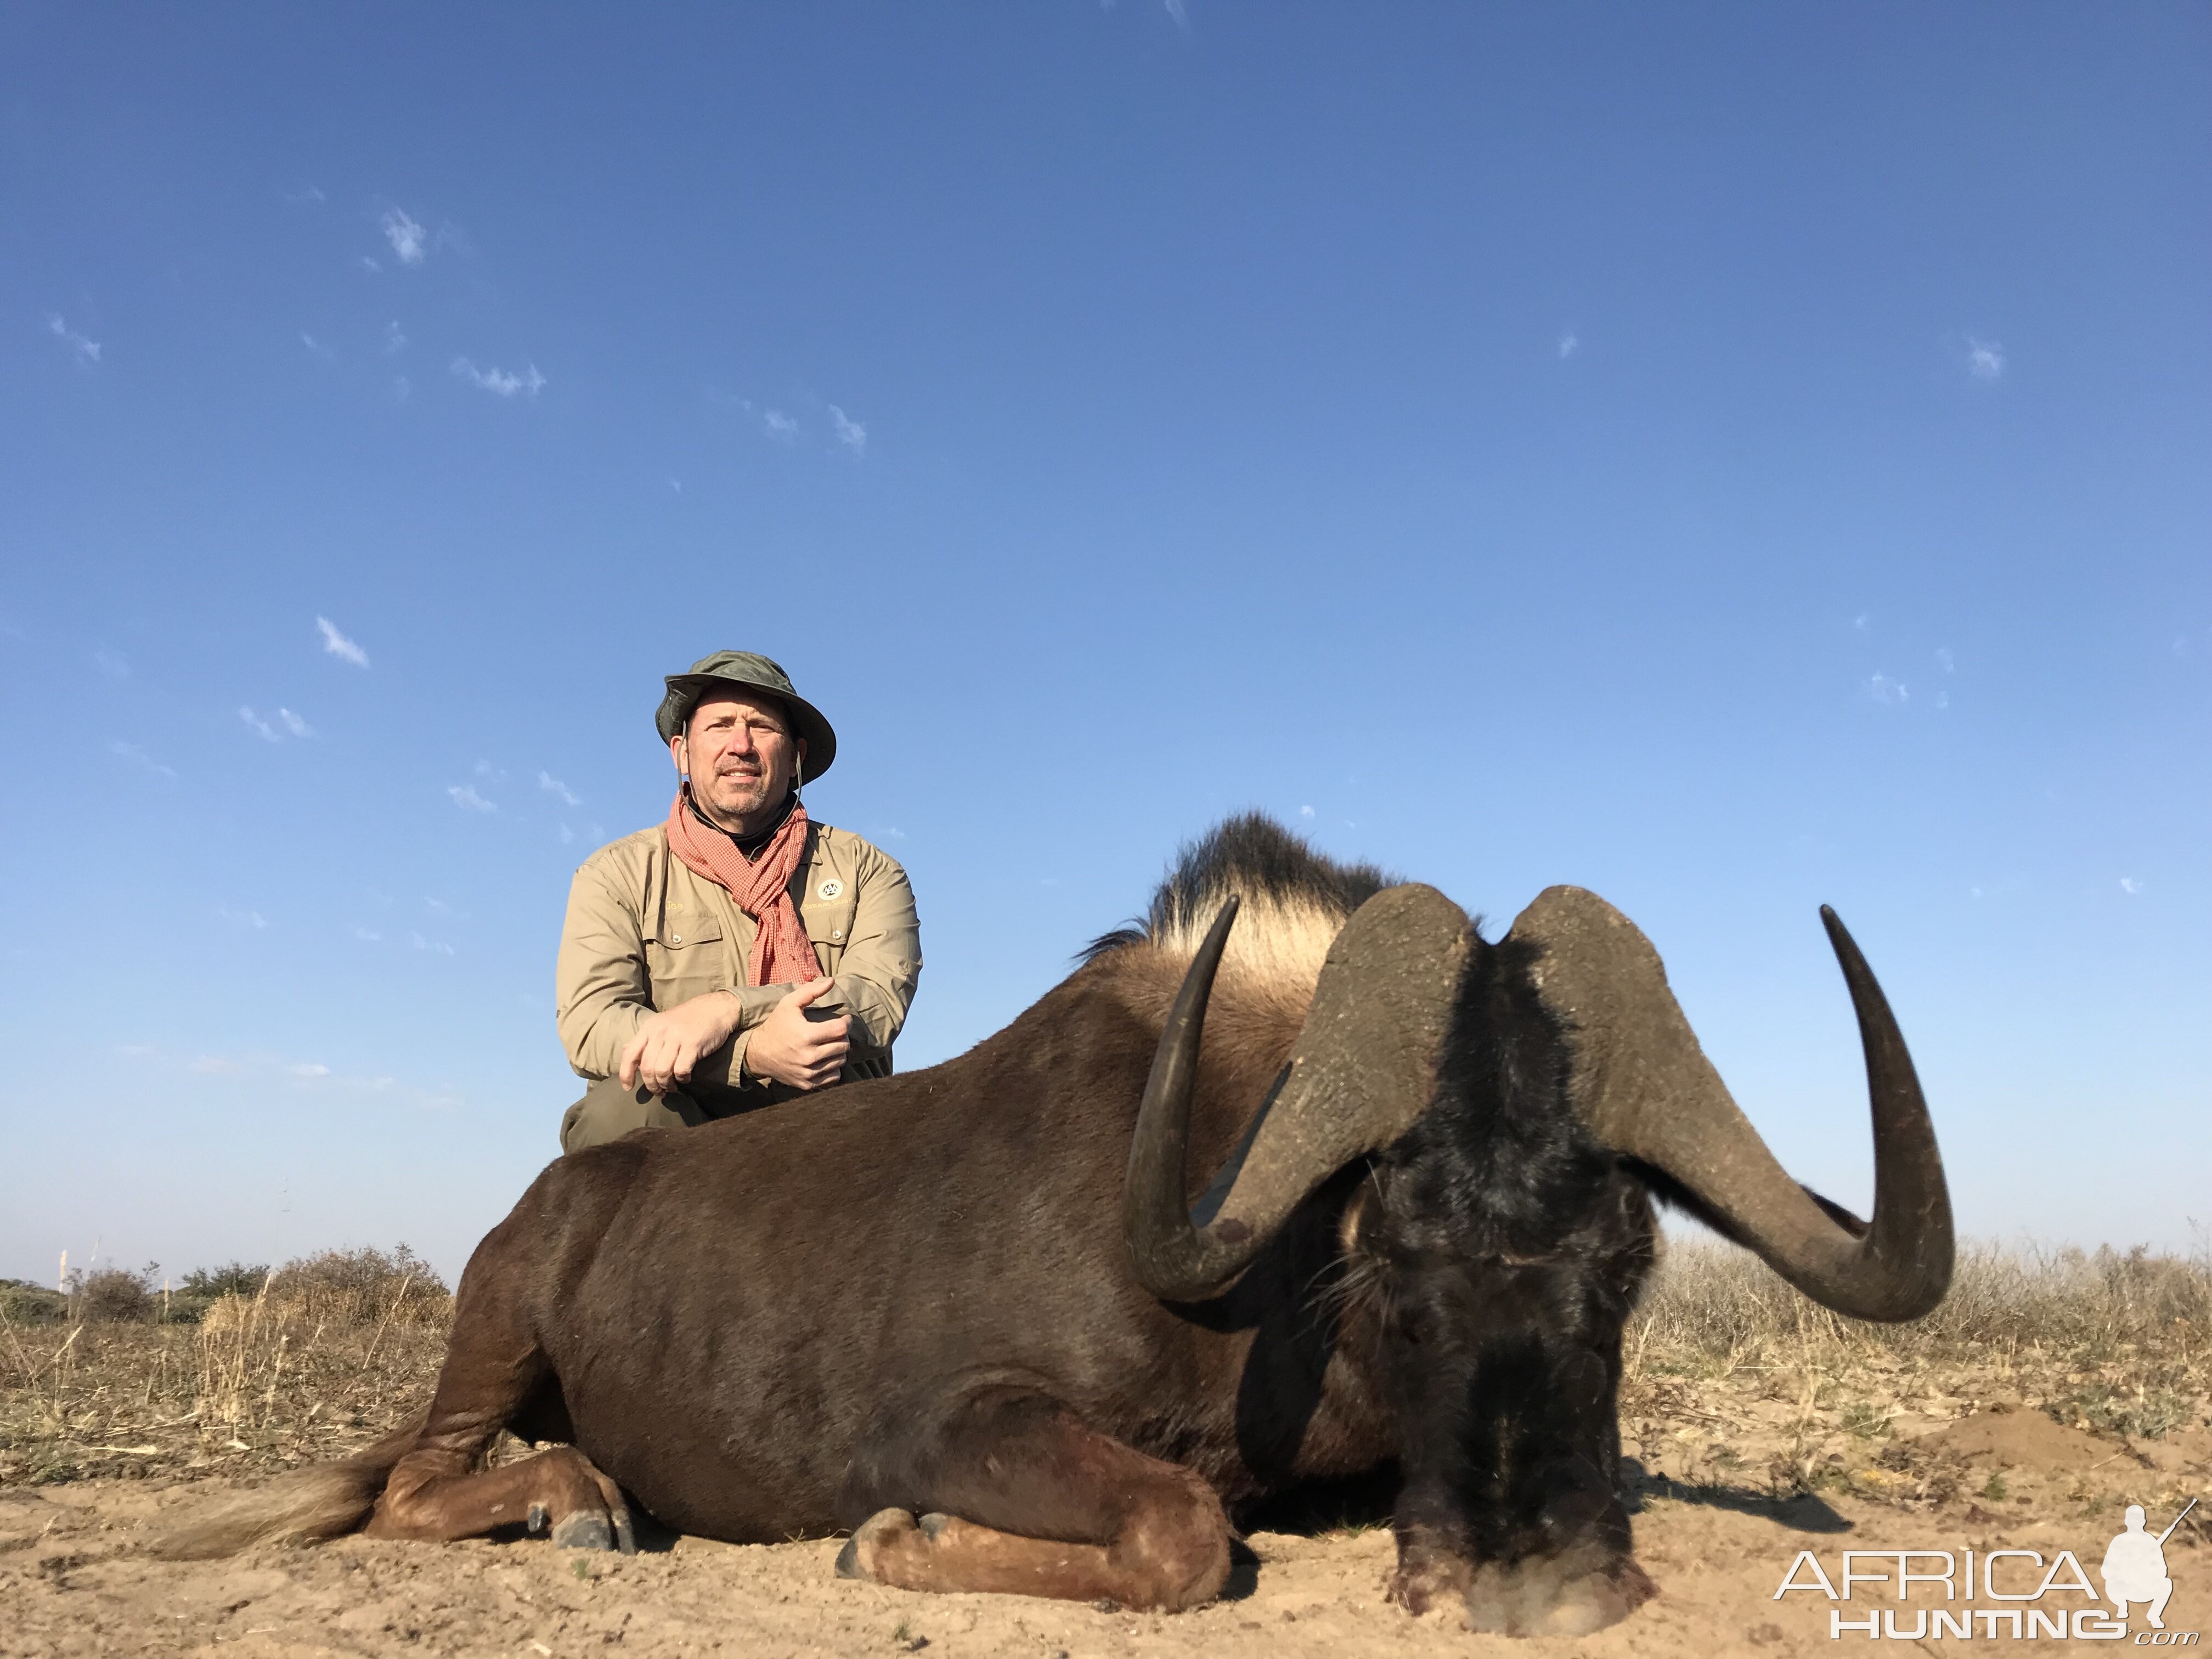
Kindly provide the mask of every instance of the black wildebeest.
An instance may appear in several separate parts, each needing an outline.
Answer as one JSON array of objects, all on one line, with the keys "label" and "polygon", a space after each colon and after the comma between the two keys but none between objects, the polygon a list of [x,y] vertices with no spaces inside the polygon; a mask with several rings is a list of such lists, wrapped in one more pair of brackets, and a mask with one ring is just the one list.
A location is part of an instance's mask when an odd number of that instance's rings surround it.
[{"label": "black wildebeest", "polygon": [[[1832,914],[1826,925],[1859,1016],[1872,1098],[1877,1182],[1869,1227],[1786,1176],[1705,1060],[1643,935],[1589,893],[1549,889],[1493,945],[1442,894],[1327,861],[1266,819],[1247,817],[1189,849],[1141,925],[1098,941],[1081,967],[1002,1032],[948,1063],[692,1130],[640,1133],[551,1164],[479,1247],[461,1279],[449,1352],[431,1404],[416,1423],[347,1462],[301,1474],[173,1533],[171,1553],[211,1553],[270,1534],[451,1539],[526,1522],[565,1544],[628,1546],[630,1500],[676,1528],[742,1542],[851,1528],[841,1571],[907,1589],[1016,1591],[1176,1609],[1215,1596],[1230,1571],[1231,1506],[1315,1479],[1399,1464],[1394,1598],[1415,1612],[1456,1596],[1476,1628],[1571,1633],[1620,1619],[1650,1594],[1617,1490],[1620,1335],[1655,1254],[1654,1194],[1687,1206],[1826,1306],[1866,1318],[1911,1318],[1941,1300],[1953,1261],[1949,1209],[1937,1150],[1909,1060],[1877,984]],[[489,1470],[480,1456],[505,1426],[563,1446]]]}]

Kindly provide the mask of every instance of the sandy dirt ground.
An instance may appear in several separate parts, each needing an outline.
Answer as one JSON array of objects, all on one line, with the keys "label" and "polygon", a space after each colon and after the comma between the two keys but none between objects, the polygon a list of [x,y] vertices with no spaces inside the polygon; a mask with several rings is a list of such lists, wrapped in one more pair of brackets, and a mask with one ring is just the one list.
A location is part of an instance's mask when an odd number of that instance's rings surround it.
[{"label": "sandy dirt ground", "polygon": [[[1835,1651],[1823,1597],[1773,1595],[1796,1552],[1810,1547],[1833,1576],[1844,1549],[2071,1549],[2094,1576],[2124,1503],[2212,1491],[2212,1437],[2201,1429],[2148,1448],[2080,1432],[2033,1410],[1984,1410],[1917,1427],[1917,1462],[1954,1473],[1929,1501],[1868,1499],[1850,1488],[1866,1471],[1848,1468],[1834,1491],[1777,1498],[1711,1477],[1693,1430],[1660,1429],[1630,1466],[1639,1557],[1662,1588],[1661,1596],[1620,1626],[1586,1638],[1528,1642],[1468,1634],[1447,1615],[1414,1621],[1382,1599],[1394,1549],[1387,1526],[1356,1525],[1305,1534],[1258,1530],[1224,1600],[1180,1616],[1142,1613],[1015,1597],[913,1595],[836,1579],[835,1540],[746,1547],[663,1536],[633,1558],[562,1552],[537,1540],[433,1546],[346,1540],[313,1547],[266,1547],[226,1562],[173,1564],[149,1559],[139,1540],[148,1519],[231,1482],[99,1479],[0,1489],[0,1654],[9,1656],[240,1656],[240,1659],[403,1654],[574,1659],[575,1656],[802,1655],[1057,1656],[1409,1656],[1499,1652],[1686,1658]],[[2166,1619],[2170,1630],[2212,1632],[2212,1552],[2192,1526],[2166,1547],[2177,1591]],[[1921,1653],[2081,1651],[2080,1644],[1999,1638],[1902,1643]]]}]

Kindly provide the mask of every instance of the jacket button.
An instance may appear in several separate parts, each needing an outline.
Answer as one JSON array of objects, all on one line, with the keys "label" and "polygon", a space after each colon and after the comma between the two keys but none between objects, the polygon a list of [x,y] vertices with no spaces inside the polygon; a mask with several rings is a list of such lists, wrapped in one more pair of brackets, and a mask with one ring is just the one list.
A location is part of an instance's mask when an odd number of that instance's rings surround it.
[{"label": "jacket button", "polygon": [[833,941],[842,939],[842,930],[833,930],[832,938]]},{"label": "jacket button", "polygon": [[682,935],[679,933],[672,935],[672,942],[679,944],[683,942]]}]

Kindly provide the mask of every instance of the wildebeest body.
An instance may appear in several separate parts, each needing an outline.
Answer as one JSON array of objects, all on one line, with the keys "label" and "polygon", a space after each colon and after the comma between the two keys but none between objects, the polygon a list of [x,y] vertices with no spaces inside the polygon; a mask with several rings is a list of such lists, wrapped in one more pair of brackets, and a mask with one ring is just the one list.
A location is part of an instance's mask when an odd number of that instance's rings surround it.
[{"label": "wildebeest body", "polygon": [[[1647,939],[1594,894],[1548,889],[1492,945],[1443,894],[1324,860],[1275,824],[1246,817],[1190,848],[1142,926],[1100,939],[1084,964],[1004,1031],[945,1064],[691,1130],[643,1132],[552,1165],[479,1248],[463,1276],[446,1368],[423,1417],[356,1457],[181,1530],[178,1553],[210,1553],[269,1535],[456,1538],[525,1522],[575,1546],[627,1542],[629,1498],[682,1530],[740,1542],[853,1528],[839,1570],[908,1589],[1017,1591],[1175,1609],[1217,1595],[1230,1571],[1228,1505],[1313,1478],[1401,1466],[1392,1598],[1415,1613],[1455,1598],[1476,1628],[1575,1635],[1627,1615],[1650,1595],[1618,1485],[1620,1334],[1655,1255],[1654,1193],[1688,1206],[1828,1307],[1876,1319],[1914,1317],[1943,1294],[1953,1252],[1948,1198],[1924,1103],[1881,991],[1833,915],[1825,917],[1861,1022],[1875,1132],[1876,1199],[1868,1225],[1807,1194],[1775,1163],[1698,1047]],[[481,1455],[506,1425],[562,1446],[490,1469]]]}]

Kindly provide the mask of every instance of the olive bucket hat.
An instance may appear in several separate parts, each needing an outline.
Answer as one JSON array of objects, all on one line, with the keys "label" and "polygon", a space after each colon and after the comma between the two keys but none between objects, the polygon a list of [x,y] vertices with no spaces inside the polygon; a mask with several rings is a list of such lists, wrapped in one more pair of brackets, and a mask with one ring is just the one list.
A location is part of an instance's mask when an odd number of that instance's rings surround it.
[{"label": "olive bucket hat", "polygon": [[718,686],[768,693],[787,708],[795,734],[806,743],[804,775],[810,783],[826,772],[834,760],[836,746],[836,732],[820,711],[797,694],[781,665],[760,653],[726,650],[713,653],[695,663],[689,671],[665,678],[666,692],[656,713],[656,728],[664,744],[671,741],[683,728],[701,697]]}]

